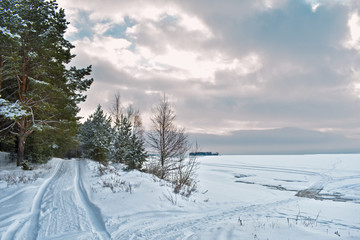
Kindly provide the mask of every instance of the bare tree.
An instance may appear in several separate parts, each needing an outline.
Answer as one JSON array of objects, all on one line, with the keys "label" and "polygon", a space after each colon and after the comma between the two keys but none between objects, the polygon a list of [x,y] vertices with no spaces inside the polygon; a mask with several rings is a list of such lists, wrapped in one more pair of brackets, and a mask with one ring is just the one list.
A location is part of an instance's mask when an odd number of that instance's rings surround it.
[{"label": "bare tree", "polygon": [[122,111],[121,97],[120,92],[116,92],[114,95],[110,108],[110,113],[113,119],[112,119],[116,124],[116,122],[120,122]]},{"label": "bare tree", "polygon": [[[175,171],[174,172],[172,181],[175,193],[179,193],[184,196],[188,197],[190,196],[192,192],[196,190],[197,181],[196,180],[197,174],[196,176],[196,171],[198,168],[198,164],[197,160],[196,155],[194,155],[187,158],[184,156],[179,158],[177,163],[177,167]],[[199,147],[197,143],[196,143],[192,151],[196,152],[199,151]]]},{"label": "bare tree", "polygon": [[160,168],[158,173],[154,173],[160,178],[163,179],[167,178],[170,171],[176,169],[176,159],[184,155],[189,149],[189,145],[188,138],[183,128],[178,128],[174,123],[176,116],[175,112],[170,105],[167,98],[165,93],[158,106],[154,107],[151,119],[152,123],[152,128],[148,135],[148,143],[153,152],[157,154],[159,158],[159,162]]},{"label": "bare tree", "polygon": [[185,132],[184,128],[177,127],[175,123],[176,115],[165,94],[157,107],[153,109],[153,114],[151,118],[152,124],[152,128],[148,135],[148,143],[154,153],[158,154],[159,167],[158,171],[153,171],[153,173],[162,179],[170,180],[173,184],[174,188],[174,192],[189,196],[194,189],[196,184],[195,177],[197,166],[196,158],[187,158],[187,153],[191,147],[188,137]]},{"label": "bare tree", "polygon": [[132,126],[132,132],[136,134],[136,136],[140,138],[145,141],[144,138],[144,134],[145,130],[144,129],[140,111],[139,109],[135,109],[132,105],[124,106],[122,105],[121,100],[121,95],[119,91],[114,94],[113,99],[111,103],[110,109],[110,113],[113,121],[115,125],[120,123],[121,118],[122,114],[124,116],[131,122]]}]

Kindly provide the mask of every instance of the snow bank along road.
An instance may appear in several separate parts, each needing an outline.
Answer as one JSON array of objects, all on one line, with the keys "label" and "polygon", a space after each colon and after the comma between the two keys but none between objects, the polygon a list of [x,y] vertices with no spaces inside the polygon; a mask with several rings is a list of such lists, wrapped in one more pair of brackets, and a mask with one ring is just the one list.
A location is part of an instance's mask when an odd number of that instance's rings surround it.
[{"label": "snow bank along road", "polygon": [[198,191],[187,199],[172,193],[171,186],[147,174],[136,171],[125,172],[120,170],[102,176],[98,175],[97,164],[91,161],[82,161],[53,159],[51,171],[43,178],[32,183],[0,188],[0,239],[7,239],[125,239],[157,240],[182,239],[226,240],[230,239],[283,240],[303,240],[360,239],[360,155],[301,155],[297,156],[224,156],[199,158],[200,166],[198,173]]},{"label": "snow bank along road", "polygon": [[1,207],[0,228],[2,232],[2,239],[6,240],[17,239],[22,239],[26,240],[37,239],[110,239],[110,235],[107,232],[99,209],[90,202],[83,186],[80,169],[80,165],[79,161],[73,160],[70,161],[58,160],[56,165],[50,177],[43,181],[38,189],[33,186],[29,186],[22,188],[8,196],[4,197],[0,200]]}]

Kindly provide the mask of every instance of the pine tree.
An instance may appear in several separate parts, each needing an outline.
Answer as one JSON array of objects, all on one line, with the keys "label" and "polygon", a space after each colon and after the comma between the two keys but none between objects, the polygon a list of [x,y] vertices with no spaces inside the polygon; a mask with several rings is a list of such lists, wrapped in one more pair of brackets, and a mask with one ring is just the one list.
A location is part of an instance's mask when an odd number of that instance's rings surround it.
[{"label": "pine tree", "polygon": [[127,169],[131,170],[132,169],[136,169],[141,170],[143,164],[146,160],[147,154],[144,147],[144,143],[143,139],[139,138],[135,133],[133,133],[130,138],[130,142],[129,155],[126,162],[127,166]]},{"label": "pine tree", "polygon": [[128,118],[124,115],[121,116],[120,130],[119,135],[120,140],[120,144],[121,162],[122,162],[126,164],[129,162],[129,158],[131,157],[130,153],[131,149],[131,144],[130,142],[132,125]]},{"label": "pine tree", "polygon": [[127,161],[127,167],[129,170],[132,169],[136,169],[141,170],[143,164],[147,159],[147,153],[145,150],[144,128],[143,128],[141,116],[139,110],[134,110],[131,105],[128,108],[127,114],[128,112],[128,118],[131,123],[132,127],[131,136],[129,142],[130,148],[129,153],[130,151],[130,156]]},{"label": "pine tree", "polygon": [[16,164],[20,165],[24,158],[26,140],[32,133],[40,131],[54,131],[67,133],[54,138],[51,146],[66,138],[74,138],[78,128],[78,119],[76,115],[79,111],[77,104],[85,100],[83,93],[89,88],[93,80],[91,79],[84,80],[84,77],[90,74],[92,68],[78,69],[74,68],[66,69],[65,65],[69,63],[74,56],[70,51],[74,46],[64,38],[68,23],[65,18],[64,9],[59,9],[55,1],[35,0],[1,0],[0,5],[0,29],[2,33],[0,39],[0,113],[10,124],[2,129],[10,129],[16,135],[18,144],[17,148],[18,156]]},{"label": "pine tree", "polygon": [[111,156],[113,162],[121,163],[125,163],[126,164],[129,154],[130,145],[130,141],[132,126],[130,121],[129,121],[128,117],[123,114],[120,114],[119,118],[116,118],[115,123],[113,139],[112,150]]},{"label": "pine tree", "polygon": [[121,148],[121,144],[122,140],[120,136],[120,128],[121,126],[120,119],[121,118],[117,117],[114,123],[115,125],[113,129],[113,133],[111,146],[110,151],[110,160],[111,158],[112,162],[119,163],[123,163],[122,156]]},{"label": "pine tree", "polygon": [[136,169],[141,169],[144,161],[146,161],[147,154],[144,147],[143,129],[142,124],[140,113],[139,111],[134,109],[131,105],[127,107],[125,115],[120,100],[120,93],[115,93],[111,109],[111,113],[114,120],[113,122],[115,126],[114,129],[114,134],[112,142],[111,154],[111,158],[113,162],[123,163],[127,165],[127,170]]},{"label": "pine tree", "polygon": [[112,135],[113,133],[111,125],[111,119],[105,115],[99,104],[96,110],[85,122],[82,126],[81,136],[82,136],[81,140],[82,142],[83,156],[97,161],[103,163],[107,164],[108,159],[108,155],[110,151],[110,147],[112,139]]},{"label": "pine tree", "polygon": [[115,120],[115,125],[113,133],[114,134],[112,144],[111,158],[113,162],[123,163],[128,166],[126,167],[128,170],[135,169],[141,169],[144,161],[146,161],[146,157],[147,155],[144,146],[144,140],[140,136],[133,126],[128,113],[128,115],[121,114],[119,119]]},{"label": "pine tree", "polygon": [[144,147],[144,141],[138,135],[128,117],[123,116],[122,119],[121,133],[122,137],[122,142],[123,142],[122,146],[124,154],[124,162],[127,166],[127,170],[136,169],[140,170],[144,161],[146,161],[146,153]]}]

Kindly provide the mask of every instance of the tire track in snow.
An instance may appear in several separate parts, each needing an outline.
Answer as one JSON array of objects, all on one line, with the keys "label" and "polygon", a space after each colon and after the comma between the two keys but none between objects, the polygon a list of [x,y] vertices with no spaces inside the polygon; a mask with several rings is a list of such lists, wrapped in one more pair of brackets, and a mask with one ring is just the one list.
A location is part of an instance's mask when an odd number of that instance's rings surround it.
[{"label": "tire track in snow", "polygon": [[3,235],[2,240],[10,240],[15,239],[16,236],[19,239],[28,239],[26,240],[36,239],[39,228],[39,219],[41,207],[42,199],[49,185],[58,178],[60,174],[60,170],[63,164],[60,160],[56,167],[52,176],[45,180],[43,184],[41,185],[34,198],[32,205],[31,210],[29,214],[25,214],[23,218],[18,220],[11,225],[9,227],[6,233]]},{"label": "tire track in snow", "polygon": [[100,209],[93,204],[89,199],[86,191],[83,184],[81,176],[80,161],[76,161],[76,172],[74,182],[75,186],[75,190],[77,198],[79,199],[85,209],[92,226],[92,231],[97,234],[98,237],[103,240],[110,239],[111,239],[110,235],[107,231],[104,223],[103,220]]},{"label": "tire track in snow", "polygon": [[[79,239],[97,239],[106,240],[111,238],[105,227],[100,210],[89,200],[81,178],[80,163],[74,160],[60,160],[54,169],[53,174],[41,184],[33,200],[30,212],[17,215],[17,220],[14,221],[3,235],[1,240],[23,239],[27,240],[44,239],[68,239],[72,238]],[[13,196],[17,196],[16,192]]]},{"label": "tire track in snow", "polygon": [[32,186],[30,187],[26,187],[22,188],[19,190],[13,193],[12,194],[5,197],[0,200],[0,204],[2,204],[7,201],[13,199],[14,199],[19,195],[30,189],[34,188],[36,188]]},{"label": "tire track in snow", "polygon": [[[159,213],[155,211],[124,216],[120,217],[125,220],[120,223],[117,231],[113,232],[114,239],[140,239],[147,240],[190,239],[198,239],[195,233],[213,231],[217,233],[215,234],[226,235],[231,234],[232,230],[231,227],[237,224],[239,216],[245,216],[256,215],[255,213],[259,211],[262,212],[268,209],[271,209],[277,206],[281,206],[288,203],[297,202],[297,198],[293,197],[293,198],[266,203],[246,206],[231,206],[219,212],[218,209],[212,209],[206,212],[205,215],[203,211],[195,212],[182,212],[166,211]],[[159,215],[162,215],[163,221],[159,219]],[[230,220],[231,225],[227,226],[226,225]],[[177,216],[173,216],[175,212]],[[222,229],[218,229],[220,225]]]},{"label": "tire track in snow", "polygon": [[[285,214],[278,212],[277,207],[299,202],[297,197],[287,199],[268,203],[245,206],[233,206],[221,211],[215,210],[206,211],[206,215],[204,212],[177,212],[175,217],[173,211],[166,211],[159,213],[155,212],[140,213],[133,215],[122,216],[123,222],[119,221],[118,230],[112,233],[115,239],[150,240],[166,240],[171,239],[175,240],[196,239],[232,239],[233,230],[242,230],[238,222],[241,217],[245,228],[257,227],[256,226],[258,216],[264,219],[260,221],[268,222],[268,219],[282,219],[285,224],[288,217],[291,221],[296,221],[299,213]],[[348,228],[359,231],[359,227],[352,225],[346,225],[335,219],[330,220],[319,220],[316,224],[327,226],[332,225],[334,229],[341,227]],[[199,233],[209,233],[204,237],[200,238]],[[163,220],[158,216],[163,215]]]}]

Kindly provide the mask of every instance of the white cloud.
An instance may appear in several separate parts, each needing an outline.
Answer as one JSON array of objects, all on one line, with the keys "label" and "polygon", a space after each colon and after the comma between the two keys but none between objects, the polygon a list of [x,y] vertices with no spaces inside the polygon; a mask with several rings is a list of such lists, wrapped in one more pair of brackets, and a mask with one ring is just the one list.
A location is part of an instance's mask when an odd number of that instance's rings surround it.
[{"label": "white cloud", "polygon": [[122,38],[116,38],[108,36],[94,36],[94,39],[85,38],[74,42],[75,47],[75,54],[80,55],[84,55],[88,57],[87,62],[94,62],[103,61],[113,66],[120,71],[121,70],[129,72],[133,71],[132,69],[137,67],[140,60],[140,57],[132,52],[129,48],[132,43]]},{"label": "white cloud", "polygon": [[[149,71],[158,71],[163,73],[165,78],[166,77],[185,80],[188,79],[200,79],[203,81],[214,82],[215,78],[215,72],[220,71],[228,70],[234,72],[240,76],[244,76],[258,71],[262,66],[260,59],[257,55],[251,54],[241,59],[236,58],[232,60],[229,56],[225,56],[219,53],[205,58],[202,56],[202,52],[180,50],[168,44],[164,54],[159,54],[153,53],[148,47],[139,47],[137,52],[143,60],[143,66]],[[177,71],[167,71],[167,70],[175,69]]]},{"label": "white cloud", "polygon": [[97,23],[93,28],[94,33],[97,35],[102,35],[107,31],[113,26],[113,23]]},{"label": "white cloud", "polygon": [[315,3],[317,4],[313,4],[312,7],[312,11],[315,12],[316,12],[318,8],[320,5],[319,3]]},{"label": "white cloud", "polygon": [[236,58],[228,65],[224,65],[224,68],[222,69],[228,69],[234,71],[239,75],[247,75],[255,72],[259,70],[262,66],[259,56],[258,56],[255,54],[251,54],[247,56],[246,56],[240,60]]},{"label": "white cloud", "polygon": [[73,35],[74,34],[79,32],[79,29],[77,28],[73,25],[68,25],[68,26],[65,36],[67,38]]},{"label": "white cloud", "polygon": [[357,50],[360,50],[360,18],[356,11],[355,12],[351,14],[348,21],[348,26],[350,33],[349,39],[345,44],[345,46],[349,48],[353,48]]},{"label": "white cloud", "polygon": [[180,20],[179,25],[185,27],[185,29],[189,30],[190,31],[197,31],[201,32],[204,36],[204,37],[209,39],[210,38],[214,37],[213,33],[212,33],[210,28],[203,23],[200,19],[194,16],[190,16],[184,13],[179,13],[180,17]]}]

